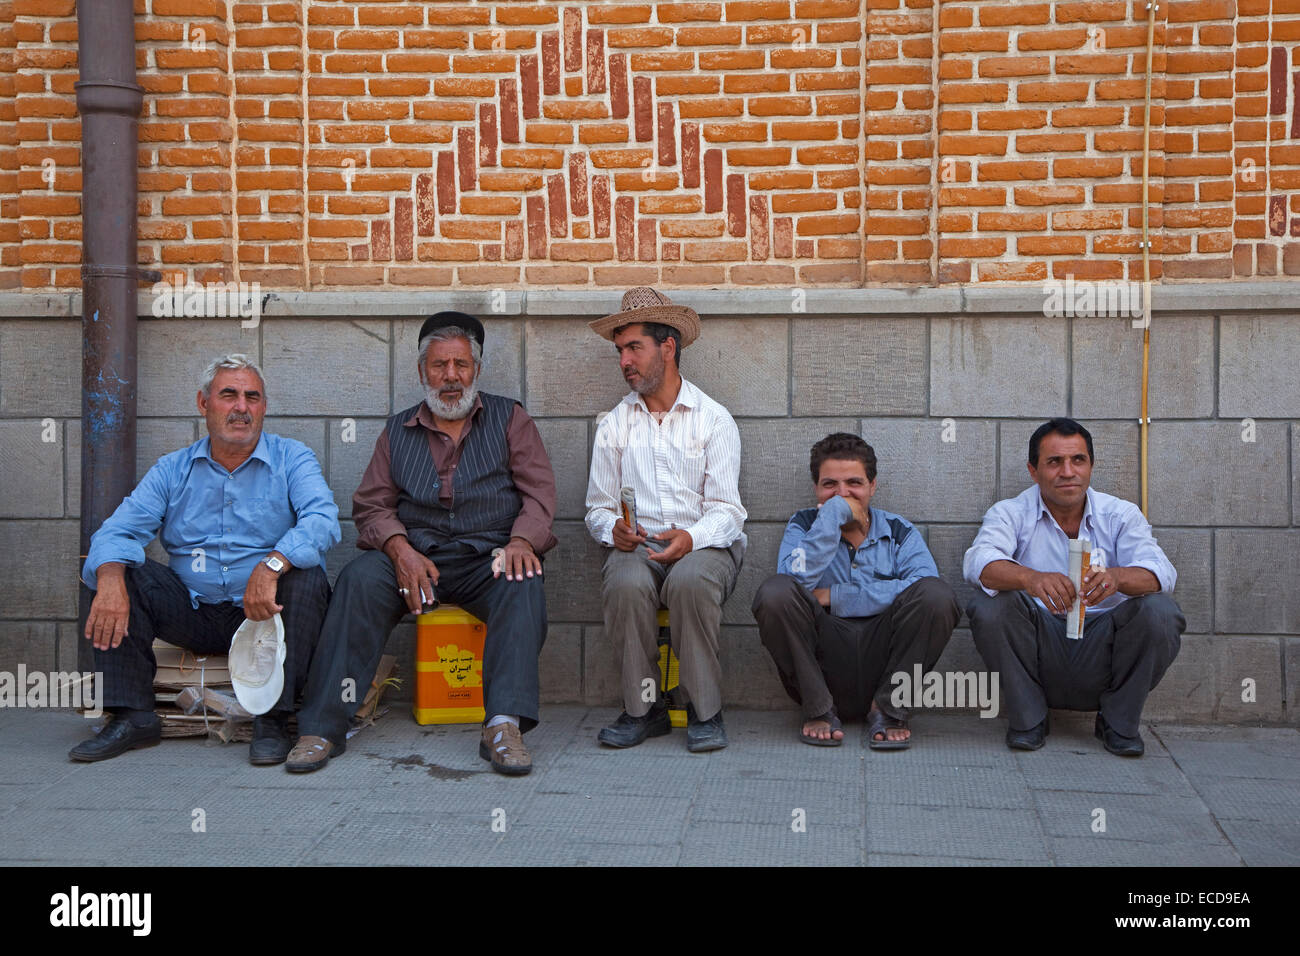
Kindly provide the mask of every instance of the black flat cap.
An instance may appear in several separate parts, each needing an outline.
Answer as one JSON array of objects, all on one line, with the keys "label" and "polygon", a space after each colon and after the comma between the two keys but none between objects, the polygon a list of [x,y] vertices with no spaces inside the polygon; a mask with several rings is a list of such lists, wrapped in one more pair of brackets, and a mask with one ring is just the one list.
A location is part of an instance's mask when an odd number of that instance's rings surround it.
[{"label": "black flat cap", "polygon": [[470,334],[477,342],[481,351],[484,345],[485,333],[483,325],[479,320],[467,314],[456,311],[444,311],[433,315],[426,319],[420,330],[419,341],[423,341],[427,335],[442,328],[457,327]]}]

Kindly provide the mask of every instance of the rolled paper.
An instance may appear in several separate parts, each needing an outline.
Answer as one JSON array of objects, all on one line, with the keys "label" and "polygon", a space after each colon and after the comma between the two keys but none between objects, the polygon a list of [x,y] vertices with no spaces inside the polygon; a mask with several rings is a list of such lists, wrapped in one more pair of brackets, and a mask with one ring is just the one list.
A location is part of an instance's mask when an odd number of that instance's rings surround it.
[{"label": "rolled paper", "polygon": [[1081,537],[1069,540],[1069,576],[1077,594],[1066,620],[1066,638],[1077,640],[1083,637],[1086,614],[1081,593],[1083,569],[1091,566],[1091,544],[1088,538]]}]

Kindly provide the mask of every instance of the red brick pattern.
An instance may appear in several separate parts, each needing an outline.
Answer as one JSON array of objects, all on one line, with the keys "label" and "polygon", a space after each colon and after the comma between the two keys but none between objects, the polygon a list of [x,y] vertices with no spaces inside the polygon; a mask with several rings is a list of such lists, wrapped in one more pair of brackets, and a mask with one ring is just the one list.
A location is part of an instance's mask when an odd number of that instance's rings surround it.
[{"label": "red brick pattern", "polygon": [[[1138,0],[784,0],[461,2],[422,0],[136,0],[139,80],[147,95],[140,126],[140,263],[153,267],[293,288],[606,285],[921,285],[1079,278],[1140,278],[1142,118],[1147,6]],[[1168,0],[1157,12],[1152,90],[1151,210],[1153,278],[1200,279],[1300,274],[1300,0]],[[0,0],[0,288],[69,288],[80,284],[80,124],[75,110],[76,30],[73,0]]]}]

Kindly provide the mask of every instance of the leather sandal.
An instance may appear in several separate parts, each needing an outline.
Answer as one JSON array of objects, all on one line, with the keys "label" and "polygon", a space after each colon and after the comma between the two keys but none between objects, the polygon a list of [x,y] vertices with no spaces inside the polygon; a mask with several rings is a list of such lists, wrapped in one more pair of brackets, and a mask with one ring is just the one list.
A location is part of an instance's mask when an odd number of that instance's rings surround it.
[{"label": "leather sandal", "polygon": [[806,734],[801,726],[799,738],[802,742],[815,746],[828,747],[837,747],[842,745],[843,737],[837,739],[833,736],[836,731],[842,731],[842,723],[833,708],[824,715],[804,721],[804,725],[811,721],[823,721],[829,723],[831,736],[827,738],[821,738]]},{"label": "leather sandal", "polygon": [[[869,747],[874,750],[897,750],[908,749],[911,744],[911,739],[899,740],[890,740],[886,733],[888,729],[897,728],[908,729],[907,721],[890,717],[882,711],[878,709],[869,713],[867,730]],[[882,739],[876,739],[876,734],[882,734]]]},{"label": "leather sandal", "polygon": [[331,758],[345,752],[346,743],[336,745],[331,741],[321,736],[301,736],[288,755],[285,765],[288,771],[297,773],[310,772],[320,769]]}]

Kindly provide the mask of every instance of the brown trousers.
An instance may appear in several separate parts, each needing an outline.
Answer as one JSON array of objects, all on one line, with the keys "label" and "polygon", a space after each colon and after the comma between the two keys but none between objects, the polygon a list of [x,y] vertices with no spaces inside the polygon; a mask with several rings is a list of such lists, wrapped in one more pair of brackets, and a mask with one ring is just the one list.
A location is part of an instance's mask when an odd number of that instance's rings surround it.
[{"label": "brown trousers", "polygon": [[679,660],[679,684],[700,720],[708,720],[721,709],[721,672],[718,655],[722,605],[734,587],[743,557],[744,545],[739,539],[728,548],[706,548],[690,552],[669,567],[650,561],[645,546],[628,553],[613,548],[604,563],[602,593],[605,632],[622,652],[621,688],[624,708],[630,716],[645,716],[652,706],[642,689],[659,684],[657,610],[662,606],[669,608],[673,649]]}]

